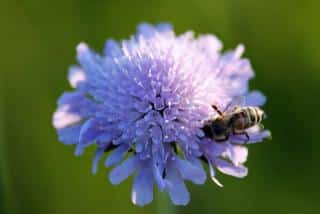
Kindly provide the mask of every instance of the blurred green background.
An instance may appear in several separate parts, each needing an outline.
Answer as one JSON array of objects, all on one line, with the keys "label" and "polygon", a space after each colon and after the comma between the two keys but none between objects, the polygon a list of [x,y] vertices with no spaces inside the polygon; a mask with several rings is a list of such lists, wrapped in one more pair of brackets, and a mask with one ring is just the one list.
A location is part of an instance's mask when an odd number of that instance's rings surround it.
[{"label": "blurred green background", "polygon": [[56,100],[63,91],[70,89],[66,79],[68,65],[75,63],[75,47],[80,41],[84,41],[97,50],[102,50],[105,39],[112,37],[116,39],[126,38],[134,32],[137,24],[143,21],[154,23],[169,21],[174,25],[178,34],[190,29],[198,33],[214,33],[223,41],[226,48],[232,48],[239,43],[244,43],[246,47],[245,57],[249,57],[256,72],[256,77],[251,83],[251,87],[262,90],[269,98],[265,109],[269,117],[264,125],[273,132],[273,140],[262,144],[251,145],[248,162],[249,176],[242,180],[219,174],[219,178],[226,186],[220,189],[208,179],[205,186],[197,186],[187,183],[192,197],[189,206],[176,208],[176,213],[236,213],[241,214],[262,213],[320,213],[319,192],[319,162],[320,140],[319,136],[320,54],[320,2],[316,0],[270,0],[266,1],[248,0],[206,0],[180,1],[164,0],[160,1],[150,0],[77,1],[73,0],[56,1],[34,0],[0,0],[0,48],[1,100],[0,111],[0,213],[62,214],[67,213],[154,213],[157,209],[157,199],[150,205],[143,208],[134,207],[130,200],[132,178],[118,186],[112,186],[107,179],[108,170],[100,166],[99,172],[95,177],[91,173],[92,150],[88,150],[82,157],[73,157],[73,148],[65,146],[57,141],[57,136],[51,124],[52,114],[56,107]]}]

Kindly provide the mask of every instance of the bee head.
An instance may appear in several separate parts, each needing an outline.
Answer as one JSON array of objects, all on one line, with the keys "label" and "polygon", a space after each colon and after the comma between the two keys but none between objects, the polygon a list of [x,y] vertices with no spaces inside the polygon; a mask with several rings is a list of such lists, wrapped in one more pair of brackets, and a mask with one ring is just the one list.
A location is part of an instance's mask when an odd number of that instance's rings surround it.
[{"label": "bee head", "polygon": [[224,122],[223,120],[217,120],[219,121],[215,121],[217,122],[212,124],[212,128],[214,135],[217,135],[215,136],[226,134],[227,130],[228,132],[228,127]]}]

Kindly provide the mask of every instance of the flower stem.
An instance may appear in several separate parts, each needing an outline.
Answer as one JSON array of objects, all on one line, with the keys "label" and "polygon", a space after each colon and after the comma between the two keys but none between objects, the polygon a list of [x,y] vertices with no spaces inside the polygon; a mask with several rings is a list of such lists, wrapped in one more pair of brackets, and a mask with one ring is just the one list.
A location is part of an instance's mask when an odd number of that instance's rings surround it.
[{"label": "flower stem", "polygon": [[174,214],[175,212],[175,208],[170,199],[167,193],[159,191],[158,190],[157,207],[157,214]]}]

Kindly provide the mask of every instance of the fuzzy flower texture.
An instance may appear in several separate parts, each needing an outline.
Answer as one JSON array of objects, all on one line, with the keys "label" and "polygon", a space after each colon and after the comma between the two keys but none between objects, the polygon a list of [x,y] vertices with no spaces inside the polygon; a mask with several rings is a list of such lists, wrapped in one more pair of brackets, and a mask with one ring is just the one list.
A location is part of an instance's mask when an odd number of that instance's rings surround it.
[{"label": "fuzzy flower texture", "polygon": [[245,135],[232,135],[225,142],[216,142],[205,135],[203,130],[204,122],[218,115],[212,107],[214,105],[223,110],[235,97],[244,96],[246,106],[262,106],[266,99],[259,91],[249,91],[248,82],[254,75],[248,59],[240,58],[245,48],[240,44],[235,50],[221,53],[222,44],[214,35],[201,35],[195,38],[193,32],[187,32],[181,35],[176,35],[169,24],[152,25],[144,23],[138,26],[137,33],[128,40],[123,40],[119,43],[113,40],[107,41],[102,55],[98,55],[84,43],[77,45],[77,59],[80,66],[71,66],[68,77],[69,81],[74,90],[63,94],[58,101],[58,107],[53,117],[53,124],[57,130],[60,141],[68,145],[75,145],[75,155],[81,155],[86,147],[93,145],[97,148],[93,162],[93,173],[97,171],[98,163],[105,154],[104,166],[113,167],[108,177],[112,184],[119,184],[134,173],[134,178],[131,198],[133,203],[140,206],[150,203],[153,199],[154,184],[161,191],[167,191],[174,205],[186,205],[191,199],[184,181],[188,180],[197,185],[205,184],[206,176],[203,165],[208,164],[211,178],[217,185],[222,186],[216,177],[216,171],[241,178],[246,176],[248,171],[244,164],[247,158],[247,144],[259,142],[271,135],[269,131],[253,127],[246,130],[250,137],[249,142]]}]

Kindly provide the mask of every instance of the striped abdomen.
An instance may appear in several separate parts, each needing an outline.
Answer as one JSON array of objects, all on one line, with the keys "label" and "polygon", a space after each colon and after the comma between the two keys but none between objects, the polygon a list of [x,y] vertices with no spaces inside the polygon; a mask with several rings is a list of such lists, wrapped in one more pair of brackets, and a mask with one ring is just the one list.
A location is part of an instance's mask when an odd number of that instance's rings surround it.
[{"label": "striped abdomen", "polygon": [[264,117],[264,111],[257,107],[244,107],[243,109],[246,113],[246,114],[249,119],[250,123],[247,125],[250,127],[261,122]]},{"label": "striped abdomen", "polygon": [[243,130],[251,127],[261,122],[264,117],[264,112],[258,107],[254,107],[248,106],[250,107],[245,107],[241,108],[238,112],[234,113],[230,121],[234,130],[234,131],[239,132],[243,131]]}]

